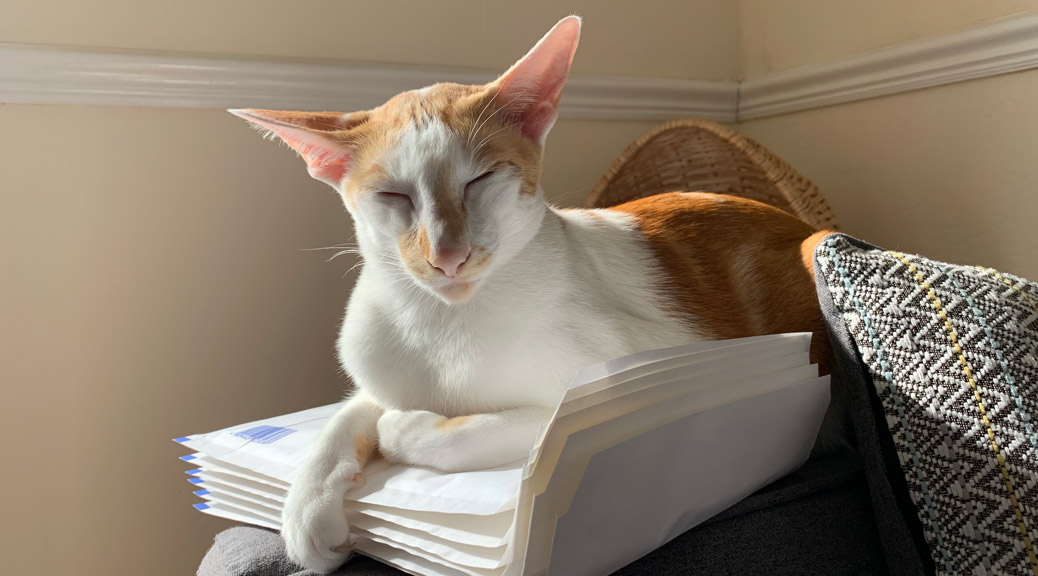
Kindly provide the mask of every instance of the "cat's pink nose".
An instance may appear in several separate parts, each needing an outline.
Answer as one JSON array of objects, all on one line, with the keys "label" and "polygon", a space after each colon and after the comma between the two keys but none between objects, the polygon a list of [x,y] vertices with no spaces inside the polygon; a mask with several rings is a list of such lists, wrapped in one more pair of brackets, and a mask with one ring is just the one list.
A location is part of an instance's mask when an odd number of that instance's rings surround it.
[{"label": "cat's pink nose", "polygon": [[467,260],[470,254],[470,248],[466,247],[458,247],[446,248],[435,251],[429,261],[432,266],[441,272],[447,277],[452,279],[456,277],[461,267]]}]

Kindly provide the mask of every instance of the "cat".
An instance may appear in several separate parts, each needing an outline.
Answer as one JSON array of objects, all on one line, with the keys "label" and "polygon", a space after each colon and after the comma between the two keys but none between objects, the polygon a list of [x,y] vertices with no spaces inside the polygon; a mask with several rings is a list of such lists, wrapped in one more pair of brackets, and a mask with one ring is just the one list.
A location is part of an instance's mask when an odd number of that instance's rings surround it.
[{"label": "cat", "polygon": [[439,84],[397,95],[375,109],[347,114],[245,110],[230,111],[288,144],[304,158],[311,176],[336,188],[353,220],[363,265],[348,304],[338,343],[339,360],[355,385],[354,393],[322,432],[284,505],[282,534],[291,560],[316,572],[329,573],[350,555],[349,526],[343,512],[344,493],[363,479],[360,472],[376,450],[391,461],[455,471],[492,467],[525,458],[578,367],[642,350],[674,346],[698,340],[795,331],[814,331],[813,361],[825,364],[827,342],[814,290],[811,253],[823,234],[773,206],[734,197],[703,193],[668,193],[601,210],[558,209],[547,204],[539,184],[542,154],[579,39],[581,20],[573,15],[560,21],[520,60],[495,81],[485,85]]}]

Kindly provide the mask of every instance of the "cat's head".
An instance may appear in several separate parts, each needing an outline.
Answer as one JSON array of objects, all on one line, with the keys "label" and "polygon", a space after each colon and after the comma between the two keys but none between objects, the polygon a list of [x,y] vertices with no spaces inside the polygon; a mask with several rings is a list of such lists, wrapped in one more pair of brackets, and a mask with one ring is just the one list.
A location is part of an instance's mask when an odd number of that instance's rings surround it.
[{"label": "cat's head", "polygon": [[336,188],[353,218],[364,256],[380,260],[448,303],[466,302],[493,271],[519,253],[538,230],[546,208],[539,184],[543,143],[557,116],[557,107],[579,38],[581,20],[573,15],[560,21],[520,60],[494,82],[484,85],[439,84],[397,95],[376,109],[350,113],[230,110],[285,142],[304,158],[311,176]]}]

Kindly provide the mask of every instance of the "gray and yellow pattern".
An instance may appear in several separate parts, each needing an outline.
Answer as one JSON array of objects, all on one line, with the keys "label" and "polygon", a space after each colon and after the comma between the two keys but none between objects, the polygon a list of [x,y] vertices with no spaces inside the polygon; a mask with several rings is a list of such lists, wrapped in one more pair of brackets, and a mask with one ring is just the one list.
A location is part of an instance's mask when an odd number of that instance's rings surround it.
[{"label": "gray and yellow pattern", "polygon": [[836,233],[821,242],[815,254],[818,278],[823,279],[875,387],[908,489],[938,574],[1038,574],[1038,328],[1038,284],[989,269],[952,265],[868,246]]}]

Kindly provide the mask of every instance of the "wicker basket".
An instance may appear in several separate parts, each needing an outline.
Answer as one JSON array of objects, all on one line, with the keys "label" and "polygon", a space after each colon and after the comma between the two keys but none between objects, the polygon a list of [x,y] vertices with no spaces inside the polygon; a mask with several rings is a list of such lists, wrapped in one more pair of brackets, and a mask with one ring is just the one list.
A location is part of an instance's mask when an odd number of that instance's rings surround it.
[{"label": "wicker basket", "polygon": [[817,229],[837,229],[836,218],[828,203],[816,186],[759,143],[714,122],[696,119],[683,119],[661,124],[631,143],[605,174],[588,196],[586,206],[591,207],[606,207],[656,194],[674,191],[702,191],[735,195],[761,201],[783,209]]}]

